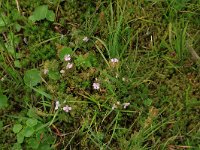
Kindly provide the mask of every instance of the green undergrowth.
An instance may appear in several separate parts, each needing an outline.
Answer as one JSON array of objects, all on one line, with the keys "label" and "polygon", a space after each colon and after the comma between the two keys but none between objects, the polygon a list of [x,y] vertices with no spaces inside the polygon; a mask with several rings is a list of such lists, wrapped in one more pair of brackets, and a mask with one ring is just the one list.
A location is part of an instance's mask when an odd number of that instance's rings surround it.
[{"label": "green undergrowth", "polygon": [[173,0],[159,1],[112,0],[80,1],[69,0],[41,1],[4,1],[0,2],[0,109],[0,149],[42,149],[92,149],[140,150],[147,149],[199,149],[200,132],[199,115],[200,110],[199,93],[200,89],[199,60],[199,24],[200,2],[196,0],[187,0],[177,1]]}]

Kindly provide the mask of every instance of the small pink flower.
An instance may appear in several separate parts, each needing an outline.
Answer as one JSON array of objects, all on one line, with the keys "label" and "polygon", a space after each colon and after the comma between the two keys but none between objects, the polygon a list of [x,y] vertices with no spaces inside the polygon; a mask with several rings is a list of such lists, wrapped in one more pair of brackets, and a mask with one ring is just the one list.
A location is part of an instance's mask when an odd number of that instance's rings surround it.
[{"label": "small pink flower", "polygon": [[66,54],[64,57],[65,62],[66,61],[70,61],[71,59],[71,58],[70,54]]},{"label": "small pink flower", "polygon": [[124,109],[126,109],[130,104],[131,103],[123,103]]},{"label": "small pink flower", "polygon": [[68,63],[66,67],[66,69],[71,69],[73,67],[73,63]]},{"label": "small pink flower", "polygon": [[83,40],[84,42],[88,42],[89,40],[89,38],[88,37],[84,37]]},{"label": "small pink flower", "polygon": [[59,110],[57,109],[61,106],[60,105],[59,101],[56,101],[55,106],[56,104],[55,109],[55,110]]},{"label": "small pink flower", "polygon": [[99,90],[100,88],[100,84],[98,83],[93,83],[93,87],[95,90]]},{"label": "small pink flower", "polygon": [[45,75],[48,74],[49,70],[48,69],[44,69],[43,72]]},{"label": "small pink flower", "polygon": [[112,58],[111,61],[113,63],[118,63],[120,61],[116,58]]},{"label": "small pink flower", "polygon": [[68,112],[72,110],[72,108],[67,105],[64,107],[63,106],[63,110],[66,112]]}]

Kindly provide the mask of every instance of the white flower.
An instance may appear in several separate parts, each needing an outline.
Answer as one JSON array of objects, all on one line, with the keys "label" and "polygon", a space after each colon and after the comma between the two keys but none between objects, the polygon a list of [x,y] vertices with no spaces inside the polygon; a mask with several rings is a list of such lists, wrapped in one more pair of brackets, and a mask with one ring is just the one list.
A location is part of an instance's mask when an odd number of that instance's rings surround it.
[{"label": "white flower", "polygon": [[63,74],[65,73],[65,70],[60,70],[60,73]]},{"label": "white flower", "polygon": [[71,58],[70,54],[66,54],[64,57],[65,62],[66,61],[70,61],[71,59]]},{"label": "white flower", "polygon": [[113,104],[112,109],[113,111],[116,107],[117,108],[116,104]]},{"label": "white flower", "polygon": [[85,36],[83,39],[84,42],[88,42],[89,40],[89,38]]},{"label": "white flower", "polygon": [[47,73],[48,75],[49,70],[48,69],[44,69],[43,73],[46,75]]},{"label": "white flower", "polygon": [[69,69],[73,67],[73,63],[68,63],[66,67],[66,69]]},{"label": "white flower", "polygon": [[127,107],[131,104],[129,103],[123,103],[124,109],[126,109],[126,107]]},{"label": "white flower", "polygon": [[100,84],[98,83],[93,83],[93,88],[96,90],[100,89]]},{"label": "white flower", "polygon": [[59,110],[57,109],[61,106],[60,105],[59,101],[56,101],[55,106],[56,104],[55,109],[55,110]]},{"label": "white flower", "polygon": [[68,112],[73,109],[67,105],[64,107],[63,106],[63,110],[66,112]]},{"label": "white flower", "polygon": [[120,61],[116,58],[112,58],[111,61],[113,63],[118,63]]}]

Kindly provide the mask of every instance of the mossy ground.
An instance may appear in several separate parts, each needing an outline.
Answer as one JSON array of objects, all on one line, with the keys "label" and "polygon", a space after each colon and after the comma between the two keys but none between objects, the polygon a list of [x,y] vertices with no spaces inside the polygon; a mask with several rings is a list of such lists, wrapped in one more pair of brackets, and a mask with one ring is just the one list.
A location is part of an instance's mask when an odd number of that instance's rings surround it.
[{"label": "mossy ground", "polygon": [[[199,54],[200,7],[200,1],[194,0],[172,1],[174,0],[158,1],[112,0],[80,1],[69,0],[41,1],[36,0],[30,1],[0,1],[0,31],[1,35],[0,42],[1,46],[0,67],[0,94],[8,98],[7,106],[0,111],[0,144],[1,149],[120,149],[124,150],[155,149],[199,149],[200,131],[200,106],[200,86],[199,63],[190,52],[189,48],[193,49]],[[29,18],[37,7],[47,5],[49,10],[53,11],[55,15],[54,21],[43,19],[33,22]],[[62,53],[72,50],[70,63],[74,63],[72,68],[66,68],[68,63],[62,59]],[[67,113],[61,109],[67,104],[73,109]],[[93,83],[100,83],[100,89],[94,90]],[[59,101],[61,105],[58,110],[54,110],[56,101]],[[120,61],[116,63],[111,62],[111,58],[116,58]],[[124,109],[124,103],[131,103]],[[83,41],[85,37],[89,37],[89,41]],[[18,131],[13,128],[23,126]],[[39,78],[36,77],[39,71]],[[30,82],[33,86],[26,83]]]}]

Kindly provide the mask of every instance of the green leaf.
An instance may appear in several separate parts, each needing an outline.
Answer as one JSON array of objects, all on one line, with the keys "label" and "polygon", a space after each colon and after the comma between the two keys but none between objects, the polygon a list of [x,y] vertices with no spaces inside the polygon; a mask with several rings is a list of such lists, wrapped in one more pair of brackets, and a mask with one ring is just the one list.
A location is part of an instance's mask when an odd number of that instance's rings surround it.
[{"label": "green leaf", "polygon": [[21,68],[21,65],[19,60],[18,60],[14,61],[14,63],[15,67],[20,68]]},{"label": "green leaf", "polygon": [[13,132],[16,133],[20,133],[18,132],[22,129],[22,125],[20,124],[15,124],[13,128]]},{"label": "green leaf", "polygon": [[26,125],[30,127],[35,127],[33,126],[37,125],[38,120],[33,118],[34,119],[30,118],[26,121]]},{"label": "green leaf", "polygon": [[65,47],[60,51],[59,56],[60,60],[63,61],[64,61],[64,56],[68,54],[72,55],[70,54],[72,54],[72,49],[69,47]]},{"label": "green leaf", "polygon": [[2,109],[8,106],[8,100],[7,96],[3,95],[0,94],[0,109]]},{"label": "green leaf", "polygon": [[46,17],[46,15],[48,11],[48,6],[47,5],[44,5],[36,7],[34,11],[32,16],[29,17],[29,19],[35,22],[35,21],[39,21],[45,19]]},{"label": "green leaf", "polygon": [[12,148],[12,150],[22,150],[21,144],[19,143],[15,143]]},{"label": "green leaf", "polygon": [[24,140],[24,136],[21,132],[17,134],[17,142],[21,144],[21,142],[22,144]]},{"label": "green leaf", "polygon": [[27,71],[26,70],[24,77],[24,81],[26,85],[31,86],[35,86],[42,81],[41,78],[40,73],[41,72],[36,69],[32,69]]},{"label": "green leaf", "polygon": [[0,27],[6,26],[7,23],[8,25],[8,18],[5,17],[4,14],[0,14]]},{"label": "green leaf", "polygon": [[49,71],[48,75],[50,76],[48,77],[54,80],[58,80],[60,77],[60,76],[59,72],[51,71]]},{"label": "green leaf", "polygon": [[152,100],[148,98],[149,99],[144,100],[144,105],[149,106],[151,106],[152,102]]},{"label": "green leaf", "polygon": [[26,137],[31,137],[33,134],[35,130],[34,129],[30,127],[27,127],[22,130],[22,134]]},{"label": "green leaf", "polygon": [[55,15],[55,14],[52,10],[48,10],[48,6],[46,5],[43,5],[36,7],[33,13],[29,18],[29,20],[34,21],[32,22],[39,21],[45,19],[49,20],[50,21],[54,21]]},{"label": "green leaf", "polygon": [[40,143],[40,141],[39,141],[35,138],[29,138],[28,142],[28,146],[32,148],[33,149],[39,150],[38,149]]},{"label": "green leaf", "polygon": [[53,22],[55,18],[55,14],[52,10],[48,10],[46,17],[46,19]]}]

